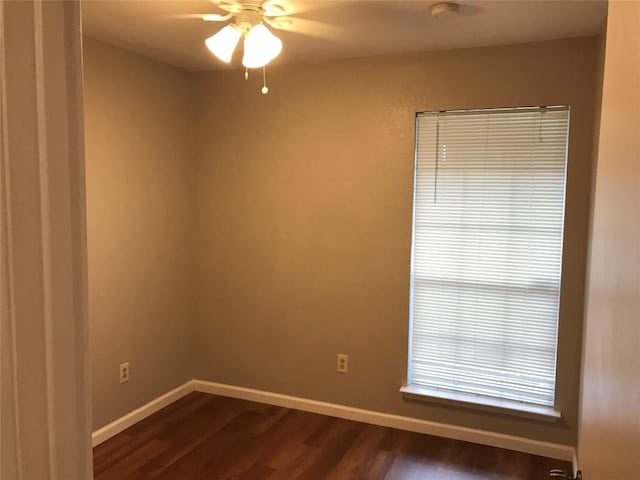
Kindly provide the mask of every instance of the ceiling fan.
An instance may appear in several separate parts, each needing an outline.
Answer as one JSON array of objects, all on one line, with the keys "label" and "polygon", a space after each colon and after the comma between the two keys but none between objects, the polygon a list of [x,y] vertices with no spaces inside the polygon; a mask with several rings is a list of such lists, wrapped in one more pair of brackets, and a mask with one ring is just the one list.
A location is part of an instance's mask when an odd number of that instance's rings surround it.
[{"label": "ceiling fan", "polygon": [[[248,79],[248,69],[263,68],[263,81],[262,94],[270,92],[266,84],[265,66],[279,55],[282,49],[282,41],[273,33],[272,29],[281,30],[309,36],[330,37],[335,27],[324,23],[296,16],[300,13],[307,11],[309,5],[302,3],[293,7],[288,0],[208,0],[225,14],[197,14],[195,17],[208,22],[229,22],[225,26],[205,40],[205,45],[217,58],[226,63],[230,63],[240,40],[244,38],[242,63],[245,68],[245,79]],[[291,14],[296,14],[295,24]],[[192,14],[186,18],[195,18]]]},{"label": "ceiling fan", "polygon": [[[290,19],[280,18],[288,16],[287,9],[281,4],[273,0],[208,0],[219,8],[228,12],[226,15],[216,14],[206,14],[202,15],[203,20],[208,21],[225,21],[230,19],[239,13],[244,9],[254,9],[262,12],[265,21],[275,28],[281,28],[290,25]],[[281,23],[282,20],[289,20],[284,24]]]},{"label": "ceiling fan", "polygon": [[271,0],[239,0],[235,1],[216,0],[212,2],[228,14],[207,14],[202,16],[203,21],[214,22],[230,22],[215,34],[205,40],[206,47],[217,57],[224,62],[229,63],[240,39],[244,37],[244,51],[242,63],[247,68],[262,68],[278,56],[282,49],[282,41],[272,33],[266,25],[276,28],[285,28],[291,24],[291,19],[286,16],[285,7]]}]

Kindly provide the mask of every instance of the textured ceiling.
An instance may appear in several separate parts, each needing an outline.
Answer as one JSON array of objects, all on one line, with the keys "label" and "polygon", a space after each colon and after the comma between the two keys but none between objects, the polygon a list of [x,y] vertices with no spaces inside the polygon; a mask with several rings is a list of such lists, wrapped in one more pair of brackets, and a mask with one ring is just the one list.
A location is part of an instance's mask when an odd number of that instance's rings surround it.
[{"label": "textured ceiling", "polygon": [[[281,0],[281,4],[291,13],[292,25],[285,30],[274,31],[284,42],[283,52],[274,63],[320,62],[325,60],[410,52],[506,44],[594,35],[599,32],[606,14],[606,2],[591,0],[525,0],[485,1],[473,0],[460,2],[460,15],[452,18],[433,18],[429,8],[435,1],[405,0]],[[229,67],[215,58],[205,49],[204,40],[225,24],[202,21],[199,15],[207,13],[225,13],[209,0],[122,0],[118,1],[83,0],[83,27],[86,35],[192,71],[212,70]],[[240,68],[240,57],[237,51],[231,67]]]}]

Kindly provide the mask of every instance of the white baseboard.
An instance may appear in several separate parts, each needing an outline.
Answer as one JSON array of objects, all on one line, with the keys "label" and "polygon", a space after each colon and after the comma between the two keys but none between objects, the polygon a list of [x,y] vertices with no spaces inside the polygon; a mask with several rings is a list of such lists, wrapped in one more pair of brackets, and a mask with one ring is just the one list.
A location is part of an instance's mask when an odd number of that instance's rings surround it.
[{"label": "white baseboard", "polygon": [[194,391],[193,386],[193,381],[189,381],[157,398],[137,409],[136,409],[92,433],[92,446],[94,447],[102,443],[140,421],[183,397]]},{"label": "white baseboard", "polygon": [[192,384],[194,391],[236,398],[305,411],[377,425],[475,443],[532,454],[572,462],[574,457],[574,450],[572,446],[533,440],[525,438],[446,424],[408,417],[384,413],[286,395],[230,385],[198,380],[193,380]]},{"label": "white baseboard", "polygon": [[242,387],[200,380],[192,380],[169,392],[94,432],[92,436],[92,446],[98,445],[168,405],[194,391],[258,402],[387,427],[475,443],[542,456],[572,462],[576,471],[577,465],[575,450],[572,446],[533,440],[526,438],[434,422],[415,418],[384,413],[341,405]]}]

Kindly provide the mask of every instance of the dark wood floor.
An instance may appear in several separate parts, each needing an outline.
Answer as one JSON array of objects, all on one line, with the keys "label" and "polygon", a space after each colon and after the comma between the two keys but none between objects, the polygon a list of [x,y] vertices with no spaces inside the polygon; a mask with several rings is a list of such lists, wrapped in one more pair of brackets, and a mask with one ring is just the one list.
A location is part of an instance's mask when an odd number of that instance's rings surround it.
[{"label": "dark wood floor", "polygon": [[102,444],[94,449],[95,480],[215,480],[219,479],[248,480],[320,480],[365,479],[414,480],[421,479],[456,480],[505,479],[548,480],[550,468],[570,468],[569,464],[540,457],[431,436],[407,432],[256,403],[197,393],[192,393]]}]

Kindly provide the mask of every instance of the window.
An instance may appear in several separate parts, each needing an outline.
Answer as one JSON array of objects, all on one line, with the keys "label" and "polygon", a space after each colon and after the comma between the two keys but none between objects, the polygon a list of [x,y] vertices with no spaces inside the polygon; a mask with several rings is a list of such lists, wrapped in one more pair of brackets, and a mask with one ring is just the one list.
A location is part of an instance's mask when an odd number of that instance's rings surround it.
[{"label": "window", "polygon": [[516,410],[541,411],[554,410],[555,382],[569,113],[568,106],[426,113],[417,115],[416,123],[416,164],[413,244],[411,278],[411,329],[408,384],[403,391],[490,405],[506,405]]}]

